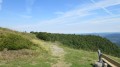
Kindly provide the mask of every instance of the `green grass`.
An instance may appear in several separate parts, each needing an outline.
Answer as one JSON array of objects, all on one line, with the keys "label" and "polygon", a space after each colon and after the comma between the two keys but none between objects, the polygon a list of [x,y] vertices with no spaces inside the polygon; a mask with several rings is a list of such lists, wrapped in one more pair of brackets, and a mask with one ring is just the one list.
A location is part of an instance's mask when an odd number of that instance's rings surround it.
[{"label": "green grass", "polygon": [[[8,50],[30,49],[31,47],[36,46],[38,46],[31,42],[30,38],[31,36],[28,34],[28,36],[27,36],[27,33],[25,34],[24,33],[20,33],[16,31],[13,31],[8,29],[0,28],[0,50],[8,49]],[[29,37],[29,38],[28,38]]]},{"label": "green grass", "polygon": [[[67,63],[70,63],[71,65],[71,67],[92,67],[92,63],[93,64],[98,60],[97,53],[98,52],[94,52],[82,50],[75,49],[67,47],[58,42],[52,43],[54,42],[48,42],[41,40],[37,39],[34,34],[24,33],[18,32],[3,28],[0,28],[0,49],[4,51],[0,51],[0,67],[51,67],[53,63],[54,64],[58,62],[57,61],[60,59],[57,57],[55,57],[51,55],[51,51],[50,46],[52,45],[56,45],[64,49],[65,55],[63,59],[64,59],[63,61]],[[110,57],[119,62],[120,62],[120,58],[112,57],[114,56],[108,56]],[[8,50],[3,50],[4,48],[11,49],[7,51]],[[19,50],[13,50],[15,49],[21,49]],[[27,48],[29,49],[26,49]]]},{"label": "green grass", "polygon": [[[4,28],[0,28],[0,51],[1,49],[0,54],[0,67],[51,67],[52,62],[53,63],[56,63],[56,59],[58,58],[56,58],[52,56],[51,57],[50,47],[49,45],[54,43],[49,42],[45,42],[41,40],[38,40],[34,34],[27,33],[23,32],[19,32]],[[7,48],[8,50],[5,49]]]},{"label": "green grass", "polygon": [[[50,55],[46,54],[42,53],[44,54],[41,54],[37,56],[26,58],[22,59],[18,58],[20,59],[16,59],[9,61],[11,60],[4,60],[5,62],[2,61],[0,64],[0,67],[19,67],[17,66],[24,67],[50,67],[51,66],[50,63],[51,62],[53,61],[49,58],[51,58]],[[2,62],[3,62],[3,63],[2,64]]]},{"label": "green grass", "polygon": [[[52,56],[50,50],[48,46],[54,43],[45,42],[40,40],[41,41],[36,40],[33,42],[38,44],[38,47],[34,50],[27,49],[23,50],[25,49],[21,50],[16,50],[2,51],[0,53],[0,67],[51,67],[51,64],[58,62],[56,60],[58,59],[56,57]],[[45,45],[47,46],[45,46],[39,47],[42,45],[40,44]]]},{"label": "green grass", "polygon": [[66,62],[72,63],[72,66],[70,67],[92,67],[92,63],[93,65],[97,60],[97,53],[93,52],[92,52],[81,50],[74,49],[66,47],[62,47],[64,48],[66,52],[65,59]]},{"label": "green grass", "polygon": [[[55,61],[53,56],[51,56],[49,46],[52,43],[45,42],[41,40],[38,40],[35,36],[34,34],[27,33],[23,32],[19,32],[4,28],[0,28],[0,51],[1,49],[0,54],[0,67],[51,67],[51,63],[54,63]],[[9,50],[4,50],[7,48]]]},{"label": "green grass", "polygon": [[38,44],[38,47],[34,50],[29,49],[15,50],[1,51],[0,52],[0,67],[51,67],[51,63],[52,64],[56,63],[58,59],[56,57],[52,56],[50,50],[49,46],[53,44],[55,44],[50,42],[45,42],[41,40],[35,40],[34,38],[33,43]]},{"label": "green grass", "polygon": [[[65,58],[65,62],[71,63],[73,65],[70,67],[93,67],[93,64],[98,61],[98,57],[97,52],[86,51],[84,50],[79,50],[71,48],[66,47],[62,45],[61,47],[64,48],[64,49],[66,53]],[[120,62],[120,58],[115,57],[111,56],[108,55],[108,56],[116,61]]]},{"label": "green grass", "polygon": [[30,48],[34,45],[30,40],[24,38],[20,35],[14,34],[8,34],[4,35],[0,35],[0,50],[4,50],[2,49],[7,48],[9,50],[16,50],[25,48],[29,49]]},{"label": "green grass", "polygon": [[[27,49],[27,51],[25,50],[21,51],[23,50],[14,50],[15,51],[19,51],[15,53],[19,53],[18,55],[14,54],[14,53],[15,52],[11,51],[13,53],[8,53],[10,52],[8,51],[7,50],[8,54],[6,55],[10,55],[7,57],[10,57],[10,59],[4,56],[2,59],[0,56],[0,67],[51,67],[51,64],[53,64],[57,62],[57,60],[60,60],[56,57],[51,56],[51,53],[49,47],[51,45],[56,44],[60,47],[64,49],[65,53],[64,60],[64,62],[72,64],[71,65],[71,67],[92,67],[92,63],[93,64],[98,60],[97,56],[97,52],[92,52],[81,50],[74,49],[70,48],[64,46],[59,43],[55,43],[47,42],[40,40],[40,41],[38,40],[33,41],[39,45],[37,49],[35,50],[31,50]],[[19,57],[12,58],[11,60],[11,55],[10,54],[18,56]],[[111,56],[111,58],[113,58],[117,60],[120,60],[120,58],[118,58]],[[41,45],[45,45],[43,46],[41,48]],[[1,55],[3,53],[1,52],[0,52]],[[3,54],[5,53],[4,51]],[[20,51],[20,53],[18,52]],[[42,48],[44,49],[41,49]],[[20,57],[21,56],[23,57]]]}]

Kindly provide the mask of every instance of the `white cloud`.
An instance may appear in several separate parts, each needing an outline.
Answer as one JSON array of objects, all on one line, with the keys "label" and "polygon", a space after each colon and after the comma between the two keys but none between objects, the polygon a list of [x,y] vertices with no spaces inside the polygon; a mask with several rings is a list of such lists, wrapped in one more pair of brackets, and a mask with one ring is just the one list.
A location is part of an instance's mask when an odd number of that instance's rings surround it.
[{"label": "white cloud", "polygon": [[[108,24],[115,23],[113,24],[119,23],[120,19],[120,15],[116,16],[112,16],[106,17],[97,18],[89,20],[83,21],[83,23],[88,24],[86,23],[93,24],[93,25],[96,24],[96,25],[103,24]],[[82,24],[78,22],[76,23],[66,24],[69,25],[77,25]]]},{"label": "white cloud", "polygon": [[108,7],[120,4],[120,0],[102,0],[99,2],[95,4],[100,7],[106,7],[104,8]]},{"label": "white cloud", "polygon": [[[66,12],[60,12],[64,14],[59,15],[61,16],[48,20],[42,21],[40,21],[38,22],[37,26],[42,24],[51,25],[61,24],[73,22],[78,19],[83,18],[83,17],[95,14],[96,13],[92,13],[88,11],[83,8],[78,8],[80,9],[76,9]],[[91,7],[90,6],[90,8],[91,8]],[[88,7],[88,9],[89,9],[89,8]]]},{"label": "white cloud", "polygon": [[4,3],[3,2],[3,0],[0,0],[0,4]]},{"label": "white cloud", "polygon": [[[68,23],[72,21],[74,17],[75,18],[80,19],[82,17],[88,16],[95,13],[90,12],[97,9],[101,9],[101,8],[107,12],[108,14],[113,15],[112,12],[111,12],[108,10],[106,8],[111,6],[120,4],[120,0],[103,0],[99,2],[94,3],[97,5],[90,4],[86,6],[85,6],[82,8],[78,8],[70,11],[64,12],[59,12],[64,14],[62,14],[62,15],[58,17],[44,22],[43,20],[42,22],[45,23],[47,22],[49,24],[53,24],[57,23],[58,25],[58,20],[60,24],[61,23],[68,22]],[[40,22],[40,23],[41,23],[41,22]]]},{"label": "white cloud", "polygon": [[2,6],[3,0],[0,0],[0,12],[2,10]]},{"label": "white cloud", "polygon": [[[113,24],[119,23],[120,19],[120,17],[118,17],[112,18],[114,17],[110,18],[97,19],[91,21],[90,20],[91,24],[106,24],[115,23]],[[99,21],[98,22],[98,20],[99,20]]]},{"label": "white cloud", "polygon": [[28,19],[32,18],[32,14],[31,16],[33,6],[36,0],[25,0],[26,2],[26,14],[22,15],[24,14],[20,15],[19,16],[23,18]]},{"label": "white cloud", "polygon": [[27,19],[29,19],[33,17],[29,15],[28,15],[20,15],[20,17]]},{"label": "white cloud", "polygon": [[[113,15],[113,13],[106,9],[105,6],[101,6],[101,4],[97,3],[93,0],[91,0],[92,3],[101,8],[110,15]],[[103,3],[102,2],[102,4],[103,4]],[[106,5],[106,4],[105,3],[105,5]]]},{"label": "white cloud", "polygon": [[35,1],[36,0],[26,0],[26,10],[28,14],[31,14],[33,5],[34,5]]},{"label": "white cloud", "polygon": [[[105,7],[103,8],[108,7],[114,5],[115,5],[119,4],[118,0],[115,0],[115,2],[112,0],[104,0],[96,3],[95,4],[97,5],[89,4],[86,6],[81,7],[83,8],[79,8],[65,12],[60,12],[62,11],[55,12],[55,14],[59,14],[60,16],[57,17],[52,19],[43,21],[38,21],[41,22],[37,24],[37,26],[43,24],[55,24],[64,23],[68,23],[72,21],[74,21],[74,19],[79,19],[83,17],[88,16],[92,14],[95,14],[93,13],[89,12],[97,9],[100,9],[101,7]],[[27,12],[28,14],[31,13],[33,4],[34,4],[35,0],[26,0],[27,6],[26,5],[27,9]]]},{"label": "white cloud", "polygon": [[62,15],[65,13],[63,12],[57,11],[59,12],[56,12],[53,14]]},{"label": "white cloud", "polygon": [[[43,30],[48,32],[52,32],[50,31],[55,32],[55,31],[58,32],[71,32],[71,33],[75,32],[77,33],[81,31],[84,32],[109,32],[113,31],[113,32],[118,31],[120,30],[116,28],[118,28],[120,23],[119,24],[116,22],[120,21],[119,19],[120,19],[120,18],[116,18],[113,17],[117,15],[111,15],[111,16],[106,18],[102,17],[101,18],[103,19],[94,18],[94,20],[87,20],[83,22],[82,21],[81,22],[82,18],[94,15],[96,13],[91,12],[98,9],[102,9],[101,8],[107,12],[108,14],[112,14],[109,10],[105,9],[108,7],[112,7],[111,6],[120,4],[120,0],[102,0],[98,2],[95,2],[94,4],[90,4],[86,6],[82,7],[84,8],[79,8],[65,12],[58,12],[58,14],[62,14],[61,15],[55,18],[49,20],[41,21],[40,21],[36,24],[27,25],[19,27],[20,28],[24,30],[24,29],[35,30],[43,31]],[[117,25],[112,27],[113,26],[110,25]],[[95,3],[97,5],[94,5]],[[60,26],[62,27],[59,27]]]}]

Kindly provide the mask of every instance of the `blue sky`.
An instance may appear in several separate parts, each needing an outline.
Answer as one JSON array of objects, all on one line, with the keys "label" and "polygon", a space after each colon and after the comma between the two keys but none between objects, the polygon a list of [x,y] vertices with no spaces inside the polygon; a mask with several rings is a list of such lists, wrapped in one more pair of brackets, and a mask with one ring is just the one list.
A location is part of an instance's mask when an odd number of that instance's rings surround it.
[{"label": "blue sky", "polygon": [[45,32],[62,33],[91,33],[110,32],[120,32],[120,0],[0,0],[0,27],[4,27],[20,31],[41,31]]}]

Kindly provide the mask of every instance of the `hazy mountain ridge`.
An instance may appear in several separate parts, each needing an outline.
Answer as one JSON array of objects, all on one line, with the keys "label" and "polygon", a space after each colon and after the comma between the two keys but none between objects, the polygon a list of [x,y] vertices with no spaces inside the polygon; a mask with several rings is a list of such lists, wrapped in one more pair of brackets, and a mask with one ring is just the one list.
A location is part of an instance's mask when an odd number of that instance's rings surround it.
[{"label": "hazy mountain ridge", "polygon": [[108,39],[112,42],[118,45],[119,47],[120,45],[120,33],[119,32],[117,33],[92,33],[92,35],[96,35],[104,37]]}]

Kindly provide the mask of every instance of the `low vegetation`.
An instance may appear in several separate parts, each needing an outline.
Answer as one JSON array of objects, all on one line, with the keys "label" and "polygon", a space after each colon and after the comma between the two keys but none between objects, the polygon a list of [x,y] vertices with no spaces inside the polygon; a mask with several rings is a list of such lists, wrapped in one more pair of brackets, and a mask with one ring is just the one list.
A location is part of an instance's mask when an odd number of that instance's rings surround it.
[{"label": "low vegetation", "polygon": [[[85,51],[86,50],[77,49],[66,47],[64,45],[60,46],[63,48],[66,53],[65,56],[65,62],[67,62],[73,64],[69,67],[93,67],[94,64],[97,60],[98,62],[98,56],[97,52]],[[110,55],[106,55],[109,57],[118,62],[120,62],[120,58],[111,56]]]},{"label": "low vegetation", "polygon": [[50,50],[49,45],[53,43],[51,43],[45,42],[36,38],[37,37],[33,34],[23,32],[19,32],[4,28],[0,28],[0,51],[1,49],[0,54],[0,67],[51,67],[51,63],[52,63],[56,62],[54,58],[51,54]]},{"label": "low vegetation", "polygon": [[3,29],[0,28],[0,50],[6,49],[11,50],[25,49],[29,49],[34,46],[36,45],[32,43],[29,39],[24,37],[24,36],[21,35],[23,34],[16,34],[16,32],[8,32],[11,30]]},{"label": "low vegetation", "polygon": [[40,39],[47,41],[52,41],[53,42],[58,41],[65,45],[66,46],[76,49],[81,49],[89,51],[97,51],[99,49],[104,53],[115,56],[120,57],[120,47],[119,47],[115,44],[105,38],[99,37],[101,36],[87,35],[83,35],[69,34],[56,34],[52,33],[40,32],[30,32],[36,34],[36,36]]},{"label": "low vegetation", "polygon": [[[36,38],[35,34],[28,33],[22,32],[13,31],[5,28],[0,28],[0,50],[1,48],[0,55],[0,67],[92,67],[92,64],[98,60],[97,57],[97,53],[95,52],[83,50],[80,47],[79,49],[72,46],[72,43],[73,39],[71,42],[66,40],[64,39],[66,39],[71,40],[75,35],[72,37],[68,37],[72,35],[60,35],[62,39],[66,41],[62,42],[62,40],[59,40],[59,38],[57,35],[58,39],[56,40],[44,40],[47,39],[48,39],[52,37],[45,34],[48,38],[42,39],[43,40]],[[109,56],[112,58],[119,62],[120,62],[120,58],[115,58],[117,57]],[[70,42],[70,45],[68,45],[68,42]],[[42,36],[40,35],[44,36],[44,34],[39,35]],[[55,34],[58,35],[60,34]],[[104,42],[103,40],[102,42]],[[73,44],[75,44],[74,42]],[[69,47],[73,47],[71,48]]]},{"label": "low vegetation", "polygon": [[65,56],[65,61],[71,63],[72,64],[71,67],[93,67],[94,64],[97,60],[98,62],[97,52],[89,52],[84,50],[80,50],[71,48],[64,47],[65,51],[67,52]]}]

